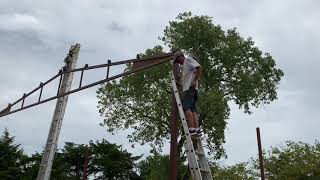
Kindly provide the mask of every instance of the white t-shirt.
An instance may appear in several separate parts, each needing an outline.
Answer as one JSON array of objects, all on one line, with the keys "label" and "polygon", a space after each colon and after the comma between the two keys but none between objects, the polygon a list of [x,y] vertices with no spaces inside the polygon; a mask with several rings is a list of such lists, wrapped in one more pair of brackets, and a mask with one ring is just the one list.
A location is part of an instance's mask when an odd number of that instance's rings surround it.
[{"label": "white t-shirt", "polygon": [[[197,61],[190,57],[186,57],[184,62],[183,65],[183,70],[181,80],[181,82],[183,89],[181,90],[185,91],[189,89],[191,85],[191,83],[195,75],[196,70],[197,71],[196,67],[199,67],[200,65]],[[196,82],[196,89],[198,89],[198,82]]]}]

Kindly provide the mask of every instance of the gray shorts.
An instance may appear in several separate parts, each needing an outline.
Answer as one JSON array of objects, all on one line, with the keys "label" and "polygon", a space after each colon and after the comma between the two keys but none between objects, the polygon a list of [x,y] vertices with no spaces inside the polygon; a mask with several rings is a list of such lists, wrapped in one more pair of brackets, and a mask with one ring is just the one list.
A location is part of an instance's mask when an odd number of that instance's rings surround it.
[{"label": "gray shorts", "polygon": [[183,92],[182,97],[182,106],[184,111],[186,111],[190,109],[193,112],[197,112],[196,104],[198,99],[198,93],[196,89],[190,87],[189,90]]}]

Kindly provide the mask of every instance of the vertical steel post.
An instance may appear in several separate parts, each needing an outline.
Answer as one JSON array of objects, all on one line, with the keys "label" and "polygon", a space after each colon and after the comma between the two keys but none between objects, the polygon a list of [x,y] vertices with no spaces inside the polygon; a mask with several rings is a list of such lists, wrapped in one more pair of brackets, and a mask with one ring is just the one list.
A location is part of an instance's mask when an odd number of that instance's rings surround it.
[{"label": "vertical steel post", "polygon": [[[82,83],[84,71],[84,69],[82,69],[80,78],[79,87],[80,89],[82,87]],[[85,64],[84,68],[87,68],[88,66],[88,64]]]},{"label": "vertical steel post", "polygon": [[256,129],[257,137],[258,147],[259,155],[260,171],[261,176],[261,180],[265,180],[264,166],[263,159],[262,148],[261,141],[260,130],[258,126]]},{"label": "vertical steel post", "polygon": [[[108,79],[109,78],[110,66],[111,65],[107,66],[107,70],[106,79]],[[108,62],[109,65],[111,62],[111,60],[106,61]]]},{"label": "vertical steel post", "polygon": [[25,100],[26,94],[24,92],[23,96],[22,105],[21,103],[21,108],[23,108]]},{"label": "vertical steel post", "polygon": [[89,147],[87,147],[85,159],[84,163],[83,174],[82,180],[87,180],[87,173],[88,169],[87,171],[88,167],[89,159],[90,152],[89,151]]},{"label": "vertical steel post", "polygon": [[[58,98],[53,116],[48,136],[41,162],[37,178],[37,180],[49,180],[50,178],[51,171],[55,153],[57,149],[57,145],[60,131],[68,99],[68,95]],[[67,56],[65,59],[66,66],[66,70],[70,70],[75,68],[80,48],[80,44],[77,44],[73,46],[72,45]],[[70,91],[73,78],[73,72],[69,73],[65,73],[61,82],[61,87],[59,83],[58,94],[63,93]]]},{"label": "vertical steel post", "polygon": [[42,94],[43,88],[43,83],[41,82],[39,86],[41,87],[39,96],[38,101],[39,102],[40,102]]},{"label": "vertical steel post", "polygon": [[[171,118],[170,129],[171,133],[170,150],[170,170],[169,168],[170,176],[170,180],[176,180],[177,178],[177,147],[178,129],[177,125],[178,117],[178,110],[175,97],[173,92],[172,91],[171,113]],[[177,76],[178,72],[177,68],[178,68],[177,64],[174,64],[173,66],[173,70],[175,77]]]}]

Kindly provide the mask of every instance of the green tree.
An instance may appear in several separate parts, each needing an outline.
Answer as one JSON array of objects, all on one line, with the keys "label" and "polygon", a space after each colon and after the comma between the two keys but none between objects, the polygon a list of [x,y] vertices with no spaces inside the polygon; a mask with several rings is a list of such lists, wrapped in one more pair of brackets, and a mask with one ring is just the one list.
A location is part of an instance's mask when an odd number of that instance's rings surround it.
[{"label": "green tree", "polygon": [[[169,155],[162,155],[158,152],[154,150],[153,153],[144,160],[140,161],[138,164],[138,168],[140,172],[140,175],[143,179],[148,180],[165,180],[169,179],[169,166],[168,166],[170,159],[169,160]],[[183,176],[187,168],[183,163],[184,162],[180,161],[178,163],[178,179],[182,179]]]},{"label": "green tree", "polygon": [[[77,144],[70,142],[66,142],[64,148],[56,152],[52,167],[51,175],[51,179],[55,180],[64,179],[70,180],[75,179],[81,179],[83,171],[84,160],[88,149],[85,144]],[[20,179],[36,179],[39,170],[39,166],[42,158],[42,153],[35,153],[30,156],[26,157],[23,161],[23,173]]]},{"label": "green tree", "polygon": [[[204,69],[203,75],[200,82],[200,99],[199,106],[202,125],[209,150],[218,158],[225,154],[224,150],[222,146],[225,141],[224,131],[230,110],[228,102],[234,102],[246,113],[251,113],[251,107],[257,107],[261,104],[267,104],[277,99],[277,87],[283,75],[282,71],[276,68],[275,61],[269,53],[264,53],[255,46],[251,38],[244,39],[235,29],[230,29],[225,31],[218,25],[214,25],[211,18],[207,16],[194,16],[190,13],[181,13],[174,21],[170,21],[168,26],[164,29],[164,37],[160,38],[172,49],[181,49],[197,59],[202,65]],[[133,133],[128,136],[130,142],[138,142],[142,144],[149,142],[161,148],[165,139],[170,137],[170,108],[171,90],[168,73],[171,68],[169,64],[163,64],[156,67],[149,69],[137,74],[124,77],[118,81],[113,81],[102,86],[97,92],[97,96],[99,100],[98,110],[104,118],[104,122],[100,124],[106,127],[108,131],[113,133],[117,130],[130,128],[134,129]],[[160,53],[164,50],[161,46],[157,46],[152,49],[148,49],[142,56],[147,56]],[[126,71],[132,69],[130,64],[126,67]]]},{"label": "green tree", "polygon": [[23,172],[22,169],[26,155],[24,155],[23,150],[24,149],[20,148],[20,144],[15,144],[15,137],[11,136],[10,135],[7,129],[6,128],[3,134],[0,138],[0,179],[20,179],[21,176]]},{"label": "green tree", "polygon": [[22,161],[23,166],[22,169],[23,173],[20,178],[21,180],[25,180],[36,179],[39,169],[39,165],[41,161],[42,155],[43,154],[37,153],[36,153],[29,156],[25,156],[25,157]]},{"label": "green tree", "polygon": [[136,173],[134,172],[135,164],[134,162],[141,158],[141,156],[134,156],[130,153],[115,144],[110,143],[103,139],[101,142],[97,141],[94,144],[91,140],[90,145],[92,149],[92,154],[90,158],[89,168],[89,172],[94,175],[96,179],[103,179],[124,178],[129,178],[133,179],[137,177]]},{"label": "green tree", "polygon": [[[286,179],[290,180],[297,179],[320,179],[320,145],[317,140],[313,146],[307,143],[287,141],[285,147],[271,147],[271,150],[264,154],[264,158],[265,173],[267,178],[271,180],[276,179]],[[259,162],[256,158],[253,162],[253,166],[258,173],[259,167]],[[256,175],[259,176],[259,174]]]},{"label": "green tree", "polygon": [[70,142],[66,142],[64,147],[61,151],[61,158],[60,158],[63,164],[65,164],[64,167],[66,175],[70,178],[77,179],[81,179],[82,175],[83,177],[83,172],[84,164],[86,156],[90,154],[91,150],[87,145],[81,144],[77,144]]},{"label": "green tree", "polygon": [[249,167],[248,168],[248,163],[239,163],[234,165],[228,166],[220,166],[216,165],[216,164],[211,167],[211,171],[213,176],[213,179],[226,180],[238,180],[242,179],[249,180],[254,180],[253,173]]}]

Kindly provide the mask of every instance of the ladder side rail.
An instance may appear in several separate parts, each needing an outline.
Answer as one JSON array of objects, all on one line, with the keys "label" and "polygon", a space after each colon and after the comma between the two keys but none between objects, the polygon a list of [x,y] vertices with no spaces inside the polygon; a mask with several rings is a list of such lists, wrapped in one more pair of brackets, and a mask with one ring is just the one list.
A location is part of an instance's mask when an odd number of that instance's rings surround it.
[{"label": "ladder side rail", "polygon": [[194,176],[193,176],[195,180],[202,180],[200,169],[198,165],[195,152],[190,135],[188,127],[182,106],[179,94],[177,87],[175,78],[173,72],[174,71],[170,72],[172,86],[176,100],[177,105],[184,131],[186,139],[186,146],[185,146],[187,154],[190,154],[186,156],[188,157],[189,167],[192,174],[194,174]]},{"label": "ladder side rail", "polygon": [[203,169],[208,171],[209,172],[203,173],[203,179],[206,180],[213,180],[212,173],[211,175],[211,170],[207,159],[205,155],[205,154],[201,140],[200,138],[197,142],[197,144],[198,148],[196,149],[201,150],[198,152],[202,152],[200,153],[204,154],[199,156],[199,162],[202,169],[203,167]]}]

